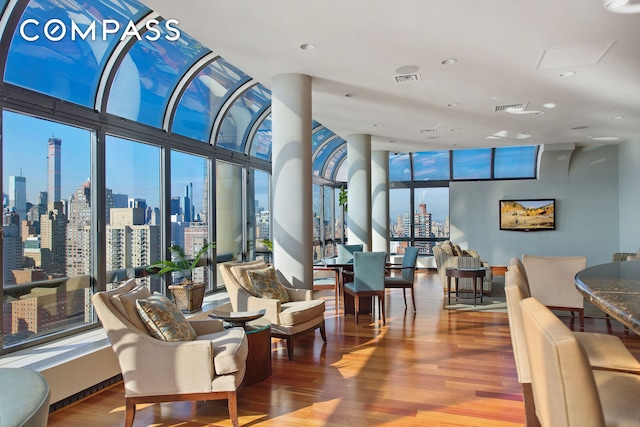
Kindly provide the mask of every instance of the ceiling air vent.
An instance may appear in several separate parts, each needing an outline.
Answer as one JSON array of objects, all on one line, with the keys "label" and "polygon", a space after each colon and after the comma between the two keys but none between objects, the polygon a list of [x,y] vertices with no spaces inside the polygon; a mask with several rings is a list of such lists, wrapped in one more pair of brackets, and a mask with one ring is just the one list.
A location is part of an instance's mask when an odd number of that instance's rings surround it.
[{"label": "ceiling air vent", "polygon": [[515,112],[524,111],[529,103],[521,103],[519,104],[511,104],[499,105],[495,107],[495,112]]},{"label": "ceiling air vent", "polygon": [[422,134],[433,134],[437,133],[437,129],[433,128],[429,128],[431,129],[421,129],[420,132]]},{"label": "ceiling air vent", "polygon": [[421,81],[421,77],[419,73],[411,73],[409,74],[403,74],[395,75],[394,77],[394,81],[398,84],[408,83],[419,82]]}]

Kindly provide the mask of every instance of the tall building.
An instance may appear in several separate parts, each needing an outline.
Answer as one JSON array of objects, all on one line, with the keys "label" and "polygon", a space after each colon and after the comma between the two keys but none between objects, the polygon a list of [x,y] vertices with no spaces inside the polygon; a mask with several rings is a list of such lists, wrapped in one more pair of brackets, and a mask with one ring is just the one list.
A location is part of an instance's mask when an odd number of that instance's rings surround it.
[{"label": "tall building", "polygon": [[64,212],[62,201],[56,201],[49,204],[49,208],[48,212],[42,215],[40,221],[41,239],[42,269],[49,274],[57,274],[64,275],[66,268],[66,246],[67,218]]},{"label": "tall building", "polygon": [[21,220],[26,219],[27,204],[26,195],[26,177],[20,176],[9,176],[9,182],[8,207],[16,212]]},{"label": "tall building", "polygon": [[52,137],[48,141],[48,196],[49,202],[56,202],[61,200],[61,139]]},{"label": "tall building", "polygon": [[23,264],[22,255],[22,241],[20,237],[20,227],[18,223],[18,215],[12,211],[6,210],[3,216],[3,232],[4,238],[2,238],[4,255],[3,260],[3,266],[4,272],[3,281],[4,285],[16,283],[12,271],[21,268]]},{"label": "tall building", "polygon": [[192,198],[193,185],[191,183],[185,186],[185,192],[183,200],[183,208],[184,222],[187,223],[194,221],[194,208]]},{"label": "tall building", "polygon": [[[106,265],[107,271],[121,270],[139,267],[146,267],[162,258],[160,243],[160,228],[156,225],[144,224],[145,210],[140,207],[135,208],[111,208],[111,224],[106,227],[107,237],[107,256]],[[152,291],[159,290],[159,279],[156,275],[139,279],[139,282],[148,285]]]},{"label": "tall building", "polygon": [[68,203],[66,245],[66,274],[70,276],[84,274],[91,274],[91,268],[90,264],[91,256],[91,241],[90,237],[91,233],[91,189],[90,182],[86,181],[82,186],[78,187],[73,195],[69,198]]}]

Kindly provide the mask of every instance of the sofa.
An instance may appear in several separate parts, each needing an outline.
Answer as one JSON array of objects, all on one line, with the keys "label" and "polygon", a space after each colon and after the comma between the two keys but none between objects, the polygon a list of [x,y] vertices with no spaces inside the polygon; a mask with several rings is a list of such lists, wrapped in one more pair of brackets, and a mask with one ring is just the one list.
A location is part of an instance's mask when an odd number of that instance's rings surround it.
[{"label": "sofa", "polygon": [[[446,240],[433,248],[434,257],[438,273],[445,293],[447,290],[446,268],[486,268],[485,275],[483,281],[483,294],[490,296],[493,276],[489,263],[480,259],[476,250],[464,250],[458,245]],[[458,289],[455,288],[455,280],[451,280],[452,292],[473,292],[474,286],[473,279],[467,278],[460,278],[458,281]]]}]

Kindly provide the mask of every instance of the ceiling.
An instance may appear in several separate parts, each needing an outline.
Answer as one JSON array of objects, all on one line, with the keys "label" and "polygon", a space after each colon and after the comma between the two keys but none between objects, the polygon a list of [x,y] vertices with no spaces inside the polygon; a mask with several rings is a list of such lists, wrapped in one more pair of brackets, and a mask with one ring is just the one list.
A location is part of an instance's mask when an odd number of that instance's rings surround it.
[{"label": "ceiling", "polygon": [[[371,134],[372,148],[399,152],[542,144],[614,144],[629,141],[640,142],[640,13],[615,13],[604,8],[602,0],[287,0],[182,0],[142,0],[165,18],[179,19],[181,29],[269,88],[273,76],[284,73],[299,73],[311,76],[313,118],[345,139],[351,134]],[[315,44],[315,50],[300,49],[303,44]],[[455,64],[442,64],[446,59],[456,59]]]}]

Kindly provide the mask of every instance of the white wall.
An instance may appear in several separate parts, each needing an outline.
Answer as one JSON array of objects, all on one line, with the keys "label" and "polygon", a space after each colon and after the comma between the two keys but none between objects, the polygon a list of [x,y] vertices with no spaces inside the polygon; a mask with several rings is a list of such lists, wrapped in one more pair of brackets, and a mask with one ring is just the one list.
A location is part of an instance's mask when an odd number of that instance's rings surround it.
[{"label": "white wall", "polygon": [[[450,188],[450,210],[451,240],[465,248],[478,250],[481,258],[496,266],[507,266],[510,258],[525,253],[556,256],[587,255],[588,265],[610,262],[612,253],[621,250],[621,224],[630,224],[631,219],[621,220],[620,211],[624,208],[626,212],[637,212],[639,202],[636,191],[634,208],[620,205],[618,183],[618,146],[582,148],[570,147],[543,151],[540,164],[540,180],[528,180],[465,182],[452,182]],[[531,232],[500,231],[499,226],[499,200],[516,198],[556,198],[556,231]],[[637,241],[631,251],[636,251],[640,241],[637,236],[631,240]],[[634,150],[637,159],[640,155],[640,149]]]},{"label": "white wall", "polygon": [[620,200],[619,204],[620,208],[619,216],[620,228],[620,252],[636,252],[640,247],[640,224],[638,220],[638,212],[640,212],[640,193],[638,190],[638,182],[640,182],[640,144],[637,142],[628,142],[619,146],[619,196]]}]

